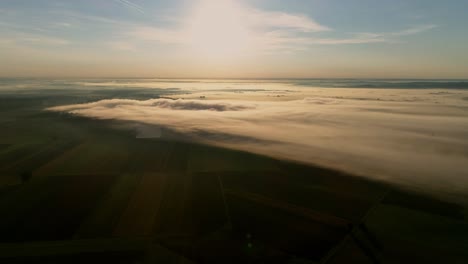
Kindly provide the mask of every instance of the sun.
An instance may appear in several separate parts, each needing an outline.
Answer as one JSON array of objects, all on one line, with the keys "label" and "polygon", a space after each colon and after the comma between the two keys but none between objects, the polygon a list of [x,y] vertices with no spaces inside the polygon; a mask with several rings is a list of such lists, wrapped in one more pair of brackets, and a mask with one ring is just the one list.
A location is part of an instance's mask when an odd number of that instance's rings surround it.
[{"label": "sun", "polygon": [[190,45],[194,52],[207,58],[220,58],[224,59],[237,57],[245,53],[252,43],[252,35],[245,20],[245,15],[241,7],[233,1],[227,0],[219,0],[213,1],[203,0],[197,5],[188,19],[187,31],[187,38]]}]

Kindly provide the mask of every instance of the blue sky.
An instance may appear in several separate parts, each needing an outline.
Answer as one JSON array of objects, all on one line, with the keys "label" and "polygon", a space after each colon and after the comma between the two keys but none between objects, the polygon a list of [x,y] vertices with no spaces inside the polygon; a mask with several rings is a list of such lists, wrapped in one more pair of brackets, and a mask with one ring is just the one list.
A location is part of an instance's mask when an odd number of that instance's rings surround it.
[{"label": "blue sky", "polygon": [[80,1],[64,0],[1,0],[0,5],[0,76],[91,77],[282,77],[425,78],[468,78],[468,17],[465,13],[468,0],[437,1],[433,0],[393,1],[358,0],[291,0],[287,1],[273,0],[191,0],[152,1],[148,0],[84,0]]}]

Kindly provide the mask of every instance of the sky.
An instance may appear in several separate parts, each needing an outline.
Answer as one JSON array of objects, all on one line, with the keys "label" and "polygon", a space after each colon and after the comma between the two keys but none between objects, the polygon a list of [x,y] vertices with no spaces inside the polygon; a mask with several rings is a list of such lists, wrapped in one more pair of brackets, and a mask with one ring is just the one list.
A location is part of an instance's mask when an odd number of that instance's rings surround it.
[{"label": "sky", "polygon": [[459,78],[468,78],[468,18],[466,14],[467,0],[400,0],[386,1],[364,0],[210,0],[80,0],[0,0],[0,77],[155,77],[186,78]]}]

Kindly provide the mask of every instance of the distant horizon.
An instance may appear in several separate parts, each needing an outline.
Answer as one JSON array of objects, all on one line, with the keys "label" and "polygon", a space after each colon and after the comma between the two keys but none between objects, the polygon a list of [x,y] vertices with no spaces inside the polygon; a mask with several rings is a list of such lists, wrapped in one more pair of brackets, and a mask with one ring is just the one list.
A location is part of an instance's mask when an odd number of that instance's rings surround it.
[{"label": "distant horizon", "polygon": [[145,76],[140,77],[124,76],[104,76],[100,77],[92,76],[23,76],[0,76],[0,79],[113,79],[117,80],[134,79],[149,80],[153,79],[160,80],[374,80],[378,81],[391,80],[424,81],[468,81],[468,77],[460,78],[422,78],[394,77],[390,78],[380,77],[311,77],[165,77],[157,76],[153,77]]}]

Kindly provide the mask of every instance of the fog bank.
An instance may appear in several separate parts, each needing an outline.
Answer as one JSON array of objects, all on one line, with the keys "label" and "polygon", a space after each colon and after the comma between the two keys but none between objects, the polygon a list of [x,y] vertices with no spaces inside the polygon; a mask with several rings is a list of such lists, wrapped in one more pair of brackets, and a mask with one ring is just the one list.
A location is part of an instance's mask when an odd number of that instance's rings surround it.
[{"label": "fog bank", "polygon": [[[232,148],[339,169],[407,187],[463,195],[468,189],[468,92],[463,90],[403,90],[397,91],[389,89],[298,89],[286,91],[264,91],[239,94],[230,92],[208,92],[187,94],[184,99],[123,100],[119,99],[104,100],[87,104],[68,105],[47,109],[53,111],[66,112],[99,119],[113,119],[170,128],[202,142]],[[208,100],[198,99],[202,93]]]}]

